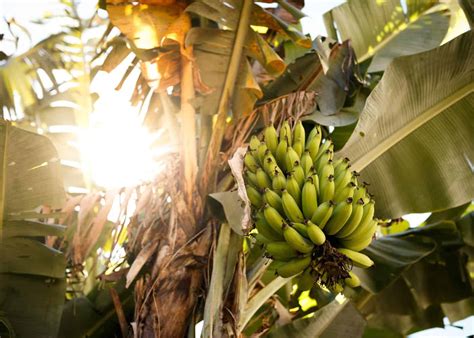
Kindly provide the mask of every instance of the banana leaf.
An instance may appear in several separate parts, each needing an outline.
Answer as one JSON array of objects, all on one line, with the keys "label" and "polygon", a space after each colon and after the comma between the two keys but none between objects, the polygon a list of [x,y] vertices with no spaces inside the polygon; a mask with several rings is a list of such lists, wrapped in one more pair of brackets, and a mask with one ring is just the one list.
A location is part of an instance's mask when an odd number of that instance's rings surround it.
[{"label": "banana leaf", "polygon": [[330,44],[331,47],[326,56],[322,54],[321,50],[312,49],[289,65],[284,73],[264,89],[264,94],[263,101],[268,101],[287,94],[298,91],[315,91],[318,95],[317,101],[319,109],[304,117],[307,120],[311,120],[324,125],[344,126],[356,122],[360,111],[357,109],[353,110],[349,109],[345,110],[343,107],[348,96],[353,94],[353,83],[356,82],[354,76],[354,58],[352,49],[348,40],[341,44]]},{"label": "banana leaf", "polygon": [[[0,202],[0,237],[2,242],[0,248],[0,302],[1,306],[0,321],[10,323],[9,334],[19,337],[54,337],[58,331],[65,290],[65,259],[62,253],[44,244],[44,237],[63,235],[64,227],[22,218],[25,213],[45,205],[55,210],[61,207],[65,199],[58,156],[52,143],[44,136],[28,132],[12,126],[7,122],[1,121],[0,126],[1,175],[0,182],[3,192]],[[48,214],[36,216],[48,218]]]},{"label": "banana leaf", "polygon": [[473,79],[474,59],[470,56],[474,53],[473,32],[467,32],[443,46],[427,52],[410,56],[401,57],[393,61],[374,90],[370,95],[353,134],[338,156],[351,158],[354,170],[361,171],[362,180],[370,183],[369,191],[375,195],[376,204],[376,216],[384,218],[396,218],[409,213],[417,213],[442,210],[466,203],[474,198],[474,181],[472,173],[474,154],[472,139],[474,132],[474,123],[471,115],[474,102],[474,84]]},{"label": "banana leaf", "polygon": [[438,1],[420,1],[410,0],[406,1],[407,11],[404,11],[400,0],[377,1],[373,0],[350,0],[325,14],[325,22],[328,30],[335,25],[343,41],[350,38],[359,63],[373,57],[369,72],[383,71],[393,59],[400,56],[414,54],[434,48],[440,45],[449,28],[450,13],[446,5]]},{"label": "banana leaf", "polygon": [[361,337],[365,327],[366,323],[364,319],[351,302],[346,301],[342,304],[336,301],[333,301],[316,312],[313,317],[300,319],[296,320],[291,323],[281,327],[278,327],[270,331],[268,335],[269,338],[278,338],[282,337],[289,338],[296,337],[300,338],[323,337],[345,337],[352,338]]},{"label": "banana leaf", "polygon": [[[83,60],[84,52],[79,30],[69,30],[68,32],[53,35],[41,41],[25,53],[11,58],[4,65],[0,66],[0,80],[3,84],[0,90],[0,106],[9,111],[10,119],[18,120],[17,126],[26,130],[39,131],[51,138],[58,151],[59,158],[67,163],[74,163],[76,167],[80,167],[80,153],[77,145],[79,136],[74,132],[67,132],[67,140],[61,139],[63,133],[52,132],[54,128],[58,127],[69,130],[86,126],[88,122],[88,114],[91,110],[91,99],[89,91],[89,78]],[[83,173],[68,166],[64,166],[64,180],[67,187],[76,187],[85,188],[86,180]],[[16,94],[19,99],[13,100]]]}]

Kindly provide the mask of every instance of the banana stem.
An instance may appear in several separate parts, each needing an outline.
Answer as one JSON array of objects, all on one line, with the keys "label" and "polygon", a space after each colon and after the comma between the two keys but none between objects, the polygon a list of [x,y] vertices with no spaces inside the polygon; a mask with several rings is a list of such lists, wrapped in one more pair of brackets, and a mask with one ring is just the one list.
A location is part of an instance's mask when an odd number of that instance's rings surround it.
[{"label": "banana stem", "polygon": [[184,190],[187,202],[191,205],[192,203],[195,180],[196,180],[197,166],[196,139],[196,127],[195,110],[191,102],[195,95],[193,80],[193,66],[191,60],[182,55],[181,93],[181,110],[182,126],[181,130],[182,148],[181,152],[183,164],[184,180]]},{"label": "banana stem", "polygon": [[201,182],[201,191],[204,196],[209,192],[214,191],[216,183],[217,172],[216,168],[219,161],[219,153],[224,135],[229,104],[231,98],[233,94],[234,88],[241,62],[242,55],[248,30],[253,2],[252,0],[244,0],[242,6],[238,25],[231,55],[224,84],[219,102],[216,121],[207,152],[206,161],[201,173],[202,177]]}]

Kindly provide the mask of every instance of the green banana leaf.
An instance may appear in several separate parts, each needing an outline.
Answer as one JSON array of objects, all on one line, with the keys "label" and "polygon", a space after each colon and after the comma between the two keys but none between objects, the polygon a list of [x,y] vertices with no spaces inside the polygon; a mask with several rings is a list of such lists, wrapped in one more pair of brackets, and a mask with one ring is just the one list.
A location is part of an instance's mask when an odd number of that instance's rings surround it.
[{"label": "green banana leaf", "polygon": [[[444,315],[439,305],[426,308],[422,308],[418,306],[417,301],[411,291],[410,286],[401,278],[380,293],[372,297],[361,310],[361,313],[368,318],[367,322],[368,328],[391,332],[387,337],[392,337],[397,333],[403,337],[410,333],[417,331],[434,327],[443,327],[443,319]],[[376,337],[386,337],[384,334]]]},{"label": "green banana leaf", "polygon": [[474,102],[474,84],[473,79],[474,59],[470,56],[474,55],[473,32],[467,32],[439,48],[423,53],[411,56],[401,57],[393,61],[378,84],[369,97],[354,132],[347,143],[337,156],[350,158],[354,170],[361,171],[362,180],[370,183],[369,191],[375,195],[377,217],[396,218],[406,214],[442,210],[466,203],[474,197],[474,181],[473,177],[474,149],[472,145],[472,136],[474,132],[474,123],[471,115]]},{"label": "green banana leaf", "polygon": [[448,318],[451,323],[464,319],[474,314],[474,296],[455,302],[449,303],[445,303],[441,304],[442,309]]},{"label": "green banana leaf", "polygon": [[468,203],[452,208],[432,213],[425,222],[427,224],[431,224],[445,220],[448,220],[457,221],[471,204],[471,202],[468,202]]},{"label": "green banana leaf", "polygon": [[474,211],[465,215],[459,220],[457,221],[457,225],[462,235],[463,240],[466,244],[474,247]]},{"label": "green banana leaf", "polygon": [[347,301],[341,304],[336,300],[318,310],[312,317],[296,320],[284,326],[275,328],[268,333],[268,338],[302,338],[323,337],[327,338],[336,337],[343,337],[352,338],[361,337],[365,327],[366,323],[364,319],[351,302]]},{"label": "green banana leaf", "polygon": [[0,323],[6,319],[11,325],[9,334],[4,337],[12,337],[23,338],[36,337],[45,338],[56,337],[58,330],[64,302],[64,294],[66,287],[66,282],[65,278],[58,279],[39,276],[7,273],[0,273]]},{"label": "green banana leaf", "polygon": [[[241,4],[234,0],[228,1],[225,5],[216,0],[201,1],[192,2],[186,9],[187,12],[193,13],[221,24],[231,29],[227,30],[212,28],[192,28],[186,37],[186,46],[193,45],[196,63],[203,81],[210,88],[210,92],[196,102],[195,106],[200,108],[201,114],[212,115],[216,113],[221,97],[227,89],[223,88],[228,71],[231,53],[235,42],[236,31],[238,26]],[[263,93],[252,71],[250,64],[247,60],[243,60],[240,65],[235,88],[232,98],[232,109],[233,117],[237,119],[244,115],[249,114],[253,109],[256,101],[262,97]],[[245,51],[248,56],[258,61],[266,70],[269,74],[278,76],[282,73],[286,66],[284,62],[262,37],[250,29],[245,44]],[[251,25],[267,27],[292,40],[304,47],[308,48],[312,45],[310,39],[271,13],[256,4],[253,4],[250,21]]]},{"label": "green banana leaf", "polygon": [[371,258],[375,264],[369,269],[354,268],[356,273],[360,278],[364,288],[375,294],[383,290],[396,280],[403,272],[441,248],[454,247],[458,248],[463,245],[460,234],[454,222],[450,221],[445,221],[428,225],[423,227],[415,228],[392,235],[385,236],[373,241],[363,252]]},{"label": "green banana leaf", "polygon": [[[21,218],[24,213],[45,205],[53,209],[59,209],[65,200],[65,196],[57,153],[51,142],[44,136],[36,134],[11,126],[8,122],[0,121],[0,136],[1,166],[0,185],[3,191],[0,207],[0,304],[1,310],[0,321],[10,323],[10,334],[19,337],[54,337],[58,331],[65,290],[65,259],[62,253],[44,244],[44,237],[63,235],[64,227]],[[36,218],[45,217],[37,213]]]},{"label": "green banana leaf", "polygon": [[213,265],[208,294],[206,298],[203,323],[203,336],[208,337],[212,336],[213,334],[218,335],[223,331],[223,323],[220,315],[225,302],[234,273],[239,253],[242,247],[242,241],[243,237],[235,233],[226,222],[221,225],[216,249],[213,255]]},{"label": "green banana leaf", "polygon": [[443,221],[377,239],[363,252],[371,257],[375,262],[374,266],[368,269],[354,268],[355,272],[361,279],[363,287],[371,292],[368,299],[360,309],[362,313],[370,319],[368,323],[370,330],[385,329],[401,334],[441,325],[443,317],[447,315],[458,319],[462,315],[470,316],[468,299],[472,298],[472,289],[466,266],[466,260],[463,252],[464,248],[460,233],[453,221]]},{"label": "green banana leaf", "polygon": [[[318,110],[303,118],[325,125],[343,126],[356,122],[360,111],[343,108],[347,97],[352,94],[353,89],[351,85],[355,80],[353,75],[354,71],[354,58],[350,43],[347,41],[341,44],[330,44],[331,48],[327,51],[328,55],[322,55],[321,49],[312,49],[289,65],[284,73],[274,81],[264,88],[264,94],[263,101],[268,101],[287,94],[298,91],[315,91],[318,95],[317,100]],[[362,104],[365,100],[363,97]]]},{"label": "green banana leaf", "polygon": [[333,9],[324,15],[326,25],[329,32],[335,24],[342,40],[350,39],[359,62],[362,62],[374,56],[368,71],[372,72],[384,70],[393,59],[400,56],[419,53],[439,46],[448,31],[450,19],[450,13],[447,6],[439,1],[422,1],[410,0],[406,1],[407,11],[404,11],[400,0],[379,1],[375,0],[351,0]]},{"label": "green banana leaf", "polygon": [[[64,130],[73,130],[88,125],[88,114],[92,108],[91,97],[89,91],[89,79],[85,63],[80,61],[84,56],[84,48],[79,30],[71,30],[65,33],[53,35],[41,41],[25,53],[11,58],[4,65],[0,66],[0,107],[9,111],[10,119],[18,120],[17,126],[30,131],[40,131],[52,140],[58,151],[58,156],[63,162],[63,169],[64,181],[67,187],[74,187],[85,188],[86,184],[84,175],[80,169],[80,153],[77,146],[79,135],[75,132],[57,132],[58,127]],[[64,163],[74,163],[75,165],[65,165]],[[15,94],[20,98],[15,101]]]},{"label": "green banana leaf", "polygon": [[[209,28],[193,28],[187,35],[186,43],[194,46],[194,54],[202,79],[206,85],[213,89],[210,93],[204,96],[203,99],[196,102],[195,106],[200,109],[202,114],[211,115],[216,114],[230,60],[230,55],[234,41],[235,32]],[[232,99],[232,106],[233,114],[237,118],[252,111],[255,101],[262,96],[261,90],[252,72],[248,61],[244,60],[241,64],[236,83],[235,94]]]},{"label": "green banana leaf", "polygon": [[124,312],[128,320],[132,321],[133,312],[134,310],[133,289],[125,287],[126,280],[123,277],[115,282],[109,282],[104,285],[99,283],[95,285],[93,290],[86,296],[77,297],[67,302],[63,307],[62,312],[59,316],[61,323],[57,338],[78,338],[89,337],[93,338],[112,337],[119,331],[119,322],[109,289],[113,287],[119,296]]},{"label": "green banana leaf", "polygon": [[436,244],[431,241],[424,242],[420,239],[400,238],[395,238],[390,236],[386,236],[376,240],[367,248],[363,252],[369,256],[375,262],[374,266],[368,269],[354,268],[354,270],[361,280],[362,286],[373,293],[377,293],[384,289],[397,279],[402,272],[407,268],[433,252]]}]

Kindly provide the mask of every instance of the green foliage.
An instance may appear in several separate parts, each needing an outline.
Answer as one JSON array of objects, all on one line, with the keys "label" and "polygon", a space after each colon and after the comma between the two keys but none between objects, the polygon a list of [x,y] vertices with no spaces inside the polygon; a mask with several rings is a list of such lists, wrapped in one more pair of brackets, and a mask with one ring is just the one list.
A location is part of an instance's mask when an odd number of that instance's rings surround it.
[{"label": "green foliage", "polygon": [[[65,286],[65,259],[62,253],[45,244],[45,236],[62,236],[65,228],[47,222],[31,221],[31,219],[45,219],[52,217],[37,212],[43,206],[48,206],[54,209],[60,208],[65,198],[57,154],[51,142],[46,137],[16,128],[3,121],[0,125],[1,180],[0,217],[0,296],[2,307],[0,314],[1,321],[7,323],[10,336],[27,337],[48,337],[55,336],[58,330],[64,300]],[[26,307],[25,304],[34,304]]]},{"label": "green foliage", "polygon": [[474,197],[473,190],[472,170],[469,164],[474,155],[470,142],[474,131],[472,123],[468,123],[474,97],[472,93],[473,86],[471,75],[474,65],[473,59],[467,56],[473,53],[472,32],[468,32],[438,48],[421,54],[397,58],[389,67],[367,101],[358,124],[339,156],[351,158],[354,170],[361,171],[362,179],[371,183],[371,191],[377,198],[377,213],[379,217],[394,218],[410,213],[442,210],[468,202]]}]

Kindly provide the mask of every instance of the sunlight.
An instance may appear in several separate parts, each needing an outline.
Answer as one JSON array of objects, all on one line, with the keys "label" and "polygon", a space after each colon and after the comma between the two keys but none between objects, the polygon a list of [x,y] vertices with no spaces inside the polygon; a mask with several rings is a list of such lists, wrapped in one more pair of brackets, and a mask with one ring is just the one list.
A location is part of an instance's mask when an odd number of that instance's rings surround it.
[{"label": "sunlight", "polygon": [[94,106],[95,111],[92,115],[89,128],[80,133],[80,147],[86,170],[91,180],[96,184],[105,188],[113,188],[136,185],[144,181],[151,180],[157,171],[157,164],[153,156],[152,148],[154,137],[142,126],[137,109],[131,106],[126,97],[116,92],[112,91],[103,93]]}]

